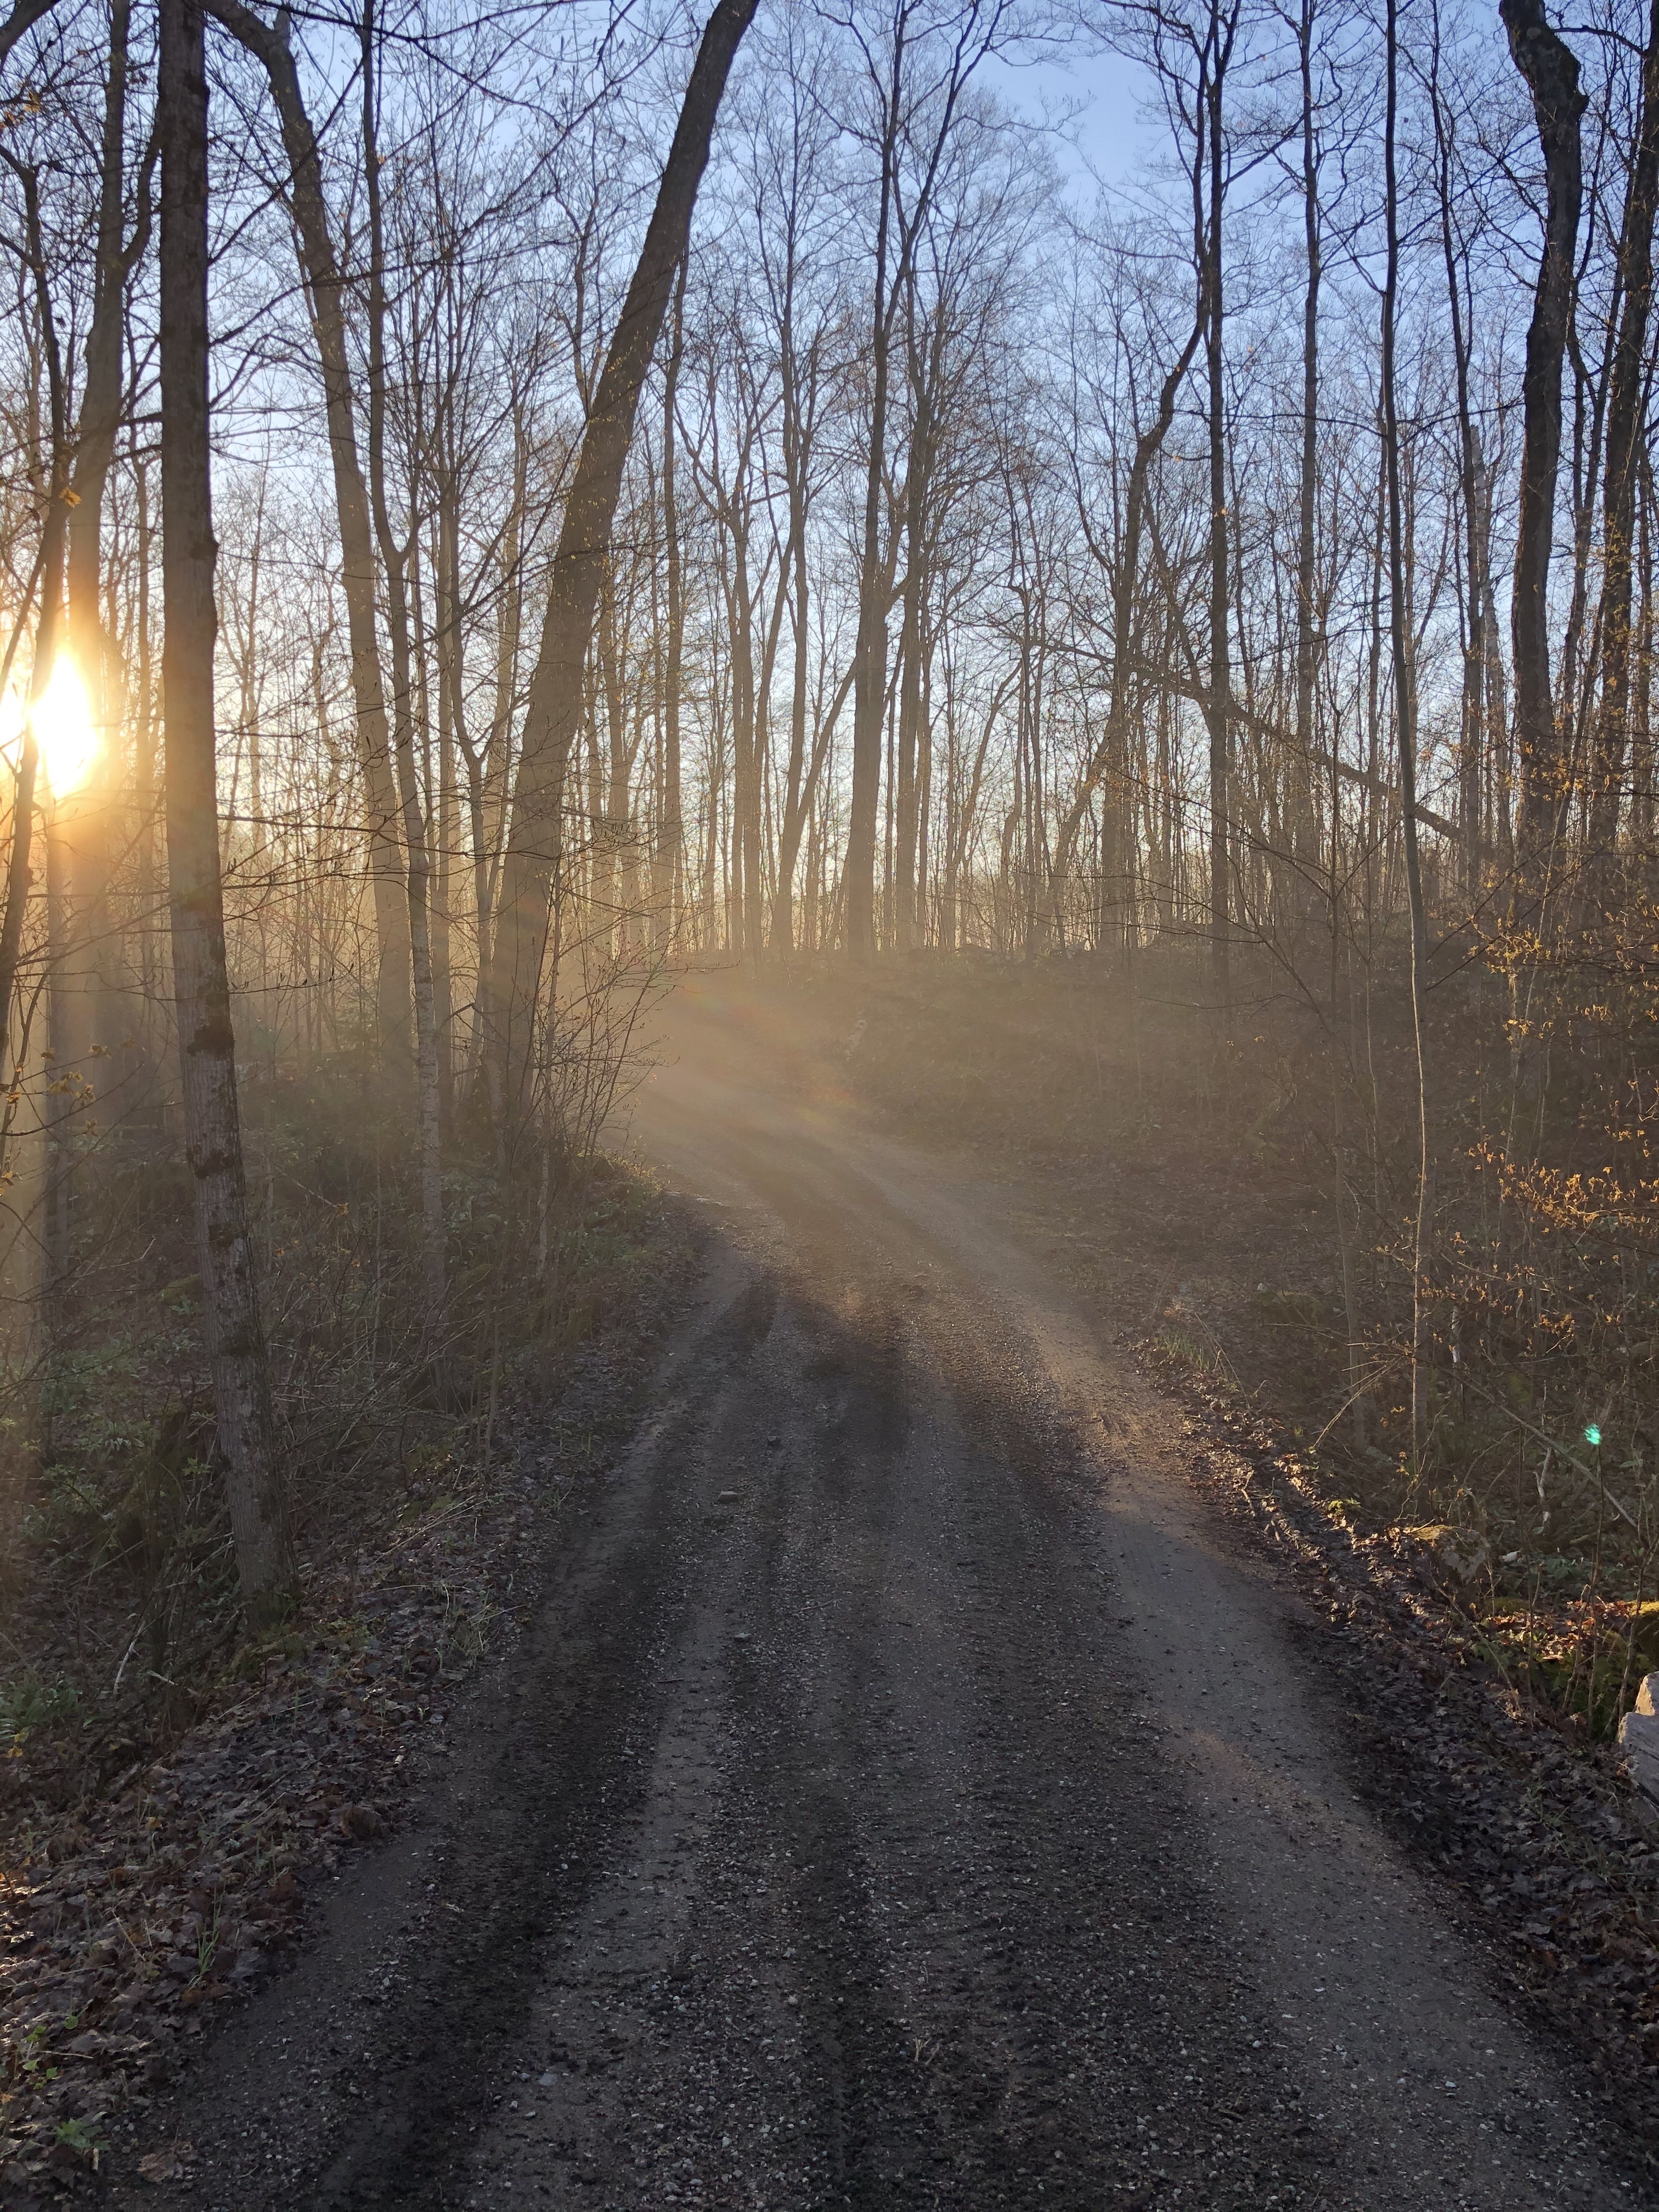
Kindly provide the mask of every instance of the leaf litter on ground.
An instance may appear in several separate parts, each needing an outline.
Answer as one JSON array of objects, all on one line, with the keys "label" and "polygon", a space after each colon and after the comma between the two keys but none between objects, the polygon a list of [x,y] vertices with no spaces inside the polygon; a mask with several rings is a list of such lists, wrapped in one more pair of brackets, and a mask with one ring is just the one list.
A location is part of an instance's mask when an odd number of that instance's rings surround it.
[{"label": "leaf litter on ground", "polygon": [[1403,1529],[1363,1534],[1322,1496],[1315,1467],[1253,1407],[1193,1379],[1144,1337],[1128,1340],[1153,1378],[1189,1407],[1193,1480],[1284,1565],[1321,1620],[1301,1633],[1319,1638],[1320,1679],[1345,1717],[1356,1794],[1453,1891],[1461,1917],[1496,1946],[1502,1978],[1537,2027],[1565,2040],[1585,2067],[1594,2096],[1618,2116],[1659,2170],[1659,1813],[1632,1783],[1613,1747],[1596,1742],[1584,1725],[1504,1675],[1438,1557]]},{"label": "leaf litter on ground", "polygon": [[[223,2008],[254,1989],[304,1936],[308,1904],[348,1851],[377,1843],[397,1828],[414,1790],[445,1759],[453,1697],[481,1656],[507,1643],[528,1615],[538,1589],[536,1538],[629,1433],[665,1317],[679,1301],[704,1230],[679,1208],[663,1209],[656,1265],[560,1378],[556,1397],[528,1388],[502,1404],[489,1464],[453,1469],[447,1494],[415,1511],[398,1499],[380,1525],[360,1528],[352,1558],[311,1564],[304,1611],[282,1635],[241,1650],[212,1692],[210,1711],[160,1758],[138,1758],[60,1814],[17,1802],[0,1835],[0,2207],[16,2212],[107,2169],[112,2130],[124,2132],[162,2095]],[[188,2171],[190,2144],[148,2152],[136,2168],[149,2181],[174,2179]]]}]

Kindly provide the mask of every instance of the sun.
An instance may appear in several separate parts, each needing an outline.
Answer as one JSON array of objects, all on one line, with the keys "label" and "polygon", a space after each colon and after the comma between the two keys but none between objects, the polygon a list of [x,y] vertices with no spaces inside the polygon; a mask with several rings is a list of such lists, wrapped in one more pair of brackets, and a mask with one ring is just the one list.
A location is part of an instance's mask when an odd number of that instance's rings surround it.
[{"label": "sun", "polygon": [[90,772],[100,748],[83,684],[71,659],[59,656],[45,690],[33,704],[31,715],[44,775],[52,794],[61,799],[80,787]]}]

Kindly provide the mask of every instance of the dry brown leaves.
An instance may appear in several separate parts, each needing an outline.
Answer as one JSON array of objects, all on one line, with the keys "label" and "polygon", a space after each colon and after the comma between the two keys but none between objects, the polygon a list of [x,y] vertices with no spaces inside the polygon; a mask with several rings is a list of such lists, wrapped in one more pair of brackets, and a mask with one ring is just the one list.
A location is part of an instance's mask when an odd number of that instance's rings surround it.
[{"label": "dry brown leaves", "polygon": [[182,2178],[189,2172],[193,2158],[193,2144],[181,2138],[170,2145],[143,2155],[137,2162],[137,2172],[143,2180],[157,2184]]},{"label": "dry brown leaves", "polygon": [[[10,2212],[97,2169],[109,2118],[151,2101],[226,2004],[255,1986],[303,1934],[307,1897],[348,1850],[373,1844],[395,1826],[414,1784],[448,1755],[449,1713],[461,1680],[485,1650],[504,1644],[534,1601],[542,1525],[630,1431],[665,1324],[693,1269],[705,1228],[677,1208],[656,1217],[653,1263],[598,1337],[565,1364],[556,1398],[524,1390],[503,1407],[488,1474],[453,1465],[449,1496],[395,1500],[384,1523],[361,1527],[354,1560],[310,1563],[307,1612],[280,1644],[246,1653],[216,1692],[212,1711],[161,1759],[134,1762],[65,1814],[25,1808],[0,1836],[0,2209]],[[149,2154],[141,2170],[158,2182],[187,2171],[190,2144]]]},{"label": "dry brown leaves", "polygon": [[[70,1819],[21,1827],[0,1881],[0,2204],[40,2180],[96,2166],[108,2118],[159,2091],[218,2007],[257,1984],[298,1935],[308,1892],[344,1851],[386,1835],[417,1773],[446,1751],[447,1711],[458,1680],[492,1638],[531,1516],[529,1479],[502,1477],[388,1534],[374,1567],[332,1590],[281,1644],[244,1655],[210,1718],[190,1730],[167,1758],[134,1768],[108,1794],[83,1802]],[[187,2145],[155,2157],[184,2159]]]},{"label": "dry brown leaves", "polygon": [[1322,1615],[1319,1674],[1346,1709],[1356,1788],[1382,1818],[1434,1864],[1479,1928],[1501,1943],[1514,1986],[1552,2029],[1565,2032],[1585,2061],[1601,2097],[1659,2162],[1659,1817],[1628,1782],[1612,1748],[1595,1743],[1581,1723],[1525,1695],[1490,1663],[1490,1642],[1409,1534],[1358,1535],[1326,1507],[1304,1462],[1260,1419],[1171,1373],[1145,1343],[1135,1347],[1164,1388],[1176,1391],[1194,1411],[1193,1476],[1279,1558]]}]

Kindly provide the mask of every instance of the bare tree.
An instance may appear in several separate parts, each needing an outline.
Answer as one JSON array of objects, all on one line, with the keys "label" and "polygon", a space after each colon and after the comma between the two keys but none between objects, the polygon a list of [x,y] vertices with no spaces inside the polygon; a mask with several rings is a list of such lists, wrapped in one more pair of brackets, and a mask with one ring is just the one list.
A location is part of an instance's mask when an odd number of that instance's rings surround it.
[{"label": "bare tree", "polygon": [[395,1074],[408,1060],[410,1013],[411,953],[405,864],[398,842],[399,801],[392,769],[375,611],[375,574],[370,505],[359,456],[352,379],[346,337],[343,281],[330,228],[319,147],[304,102],[289,40],[289,18],[285,9],[271,27],[236,0],[208,0],[208,11],[261,63],[270,82],[289,165],[292,210],[323,384],[348,618],[359,751],[367,808],[378,950],[377,1021],[380,1048]]},{"label": "bare tree", "polygon": [[1623,299],[1607,397],[1603,503],[1602,585],[1600,612],[1601,671],[1588,838],[1590,861],[1606,884],[1615,835],[1627,756],[1631,697],[1632,580],[1638,454],[1648,373],[1647,353],[1653,284],[1653,232],[1659,197],[1659,3],[1650,9],[1647,42],[1641,60],[1635,139],[1616,261]]},{"label": "bare tree", "polygon": [[1418,833],[1416,694],[1408,631],[1407,520],[1403,500],[1396,358],[1400,240],[1397,164],[1398,71],[1398,0],[1388,0],[1386,19],[1385,220],[1386,266],[1382,308],[1381,368],[1383,453],[1387,497],[1389,625],[1407,897],[1410,927],[1410,984],[1416,1076],[1419,1165],[1413,1248],[1412,1429],[1415,1461],[1421,1465],[1428,1430],[1426,1279],[1431,1194],[1426,1049],[1428,936]]},{"label": "bare tree", "polygon": [[854,706],[851,811],[848,834],[844,899],[848,950],[860,960],[875,951],[875,869],[883,724],[887,691],[887,628],[895,559],[882,544],[893,343],[908,292],[917,251],[969,83],[1007,33],[1008,0],[970,0],[943,23],[925,14],[910,0],[895,0],[869,28],[856,14],[847,19],[861,57],[873,109],[867,140],[878,164],[878,183],[869,336],[870,413],[865,461]]},{"label": "bare tree", "polygon": [[256,1626],[282,1612],[297,1580],[288,1494],[277,1450],[252,1237],[249,1234],[225,939],[214,720],[213,657],[216,623],[210,477],[208,284],[208,106],[202,9],[191,0],[161,0],[158,95],[162,152],[160,290],[167,842],[185,1130],[217,1424],[244,1601]]},{"label": "bare tree", "polygon": [[720,0],[702,33],[641,251],[597,387],[567,497],[521,742],[486,1005],[486,1026],[493,1038],[501,1113],[510,1127],[529,1103],[535,1009],[544,975],[552,892],[560,862],[566,774],[580,722],[584,670],[637,406],[682,258],[725,84],[757,0]]},{"label": "bare tree", "polygon": [[1580,120],[1585,106],[1577,57],[1547,22],[1542,0],[1500,0],[1514,63],[1530,89],[1545,165],[1544,242],[1527,343],[1523,393],[1524,422],[1512,617],[1516,728],[1521,775],[1522,839],[1536,882],[1555,856],[1571,793],[1571,763],[1558,724],[1550,674],[1548,582],[1562,427],[1561,376],[1571,307],[1583,186]]}]

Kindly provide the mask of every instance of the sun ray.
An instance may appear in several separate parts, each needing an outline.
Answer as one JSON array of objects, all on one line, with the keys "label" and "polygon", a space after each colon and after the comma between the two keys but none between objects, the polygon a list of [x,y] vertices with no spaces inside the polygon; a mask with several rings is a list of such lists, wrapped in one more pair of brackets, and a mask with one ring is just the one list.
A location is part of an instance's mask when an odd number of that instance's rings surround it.
[{"label": "sun ray", "polygon": [[46,687],[32,708],[32,719],[39,748],[42,772],[53,796],[61,799],[75,792],[86,781],[98,756],[100,743],[92,719],[84,684],[72,660],[67,655],[58,658]]}]

